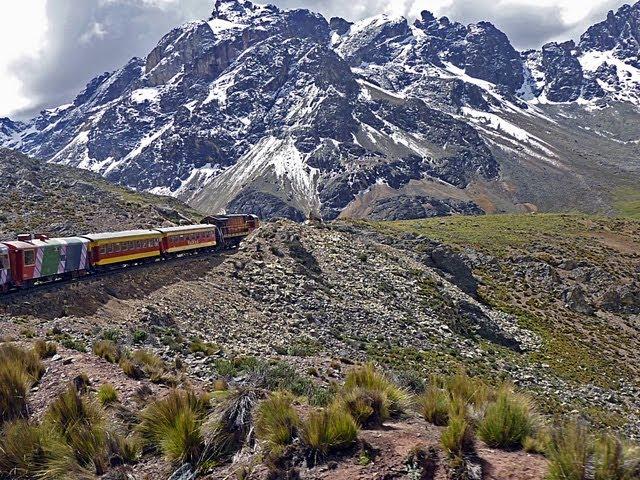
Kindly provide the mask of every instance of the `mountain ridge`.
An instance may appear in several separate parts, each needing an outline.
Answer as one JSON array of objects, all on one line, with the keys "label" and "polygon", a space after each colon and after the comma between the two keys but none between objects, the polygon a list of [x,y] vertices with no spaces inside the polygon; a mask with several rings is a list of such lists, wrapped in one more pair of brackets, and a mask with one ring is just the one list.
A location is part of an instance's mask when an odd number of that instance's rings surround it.
[{"label": "mountain ridge", "polygon": [[505,34],[487,21],[466,26],[424,11],[415,22],[381,15],[355,23],[336,17],[329,20],[308,10],[282,10],[272,5],[258,5],[245,0],[217,0],[209,19],[184,24],[165,35],[145,59],[133,58],[122,69],[93,78],[71,104],[48,110],[25,124],[0,118],[0,144],[50,161],[92,170],[111,180],[136,189],[175,196],[206,212],[253,210],[265,218],[280,216],[300,220],[311,214],[331,219],[339,216],[393,218],[487,212],[577,209],[586,212],[616,213],[612,199],[618,190],[636,185],[640,168],[639,141],[640,69],[638,58],[640,3],[623,7],[586,31],[578,42],[548,43],[539,50],[517,52]]}]

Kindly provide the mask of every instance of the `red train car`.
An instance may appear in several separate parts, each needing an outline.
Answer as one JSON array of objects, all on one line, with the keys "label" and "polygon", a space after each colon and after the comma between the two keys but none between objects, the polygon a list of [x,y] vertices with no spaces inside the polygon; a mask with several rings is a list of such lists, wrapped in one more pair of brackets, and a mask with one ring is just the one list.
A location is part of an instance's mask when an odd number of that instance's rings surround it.
[{"label": "red train car", "polygon": [[212,224],[200,224],[198,225],[191,225],[161,228],[155,229],[162,233],[161,250],[162,254],[174,254],[182,252],[205,248],[212,248],[217,245],[216,230],[216,226]]}]

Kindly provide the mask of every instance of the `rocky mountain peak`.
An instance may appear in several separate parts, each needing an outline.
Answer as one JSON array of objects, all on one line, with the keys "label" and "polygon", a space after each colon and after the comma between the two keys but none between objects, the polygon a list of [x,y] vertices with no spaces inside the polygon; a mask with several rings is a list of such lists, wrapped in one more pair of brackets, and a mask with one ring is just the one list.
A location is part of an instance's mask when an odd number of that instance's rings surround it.
[{"label": "rocky mountain peak", "polygon": [[[603,132],[595,145],[583,136],[593,125],[571,125],[558,136],[558,127],[580,117],[574,112],[560,115],[557,109],[574,108],[590,114],[615,101],[640,105],[640,74],[630,53],[623,62],[613,51],[589,50],[589,37],[600,38],[604,49],[610,37],[630,52],[637,37],[637,5],[622,9],[584,35],[579,46],[572,42],[546,44],[542,49],[518,53],[504,33],[487,21],[466,25],[423,11],[415,22],[383,14],[353,23],[337,16],[328,21],[323,16],[305,9],[285,10],[244,0],[216,0],[210,18],[186,23],[168,32],[144,59],[133,58],[120,69],[94,77],[72,103],[44,111],[26,124],[0,120],[0,144],[55,162],[92,170],[135,189],[176,196],[207,212],[251,210],[265,217],[284,216],[301,221],[311,212],[332,220],[340,215],[396,218],[517,209],[534,210],[564,204],[583,208],[583,191],[592,210],[608,202],[595,195],[576,167],[598,150],[608,160],[613,149],[629,164],[640,132],[627,125],[617,133]],[[591,150],[576,153],[572,135]],[[556,199],[569,183],[574,194]],[[628,167],[616,164],[611,171],[618,172]]]},{"label": "rocky mountain peak", "polygon": [[584,51],[594,50],[599,51],[607,51],[614,50],[618,58],[627,59],[638,61],[638,53],[640,50],[640,1],[632,5],[624,5],[615,12],[610,10],[605,20],[592,26],[580,37],[580,48]]}]

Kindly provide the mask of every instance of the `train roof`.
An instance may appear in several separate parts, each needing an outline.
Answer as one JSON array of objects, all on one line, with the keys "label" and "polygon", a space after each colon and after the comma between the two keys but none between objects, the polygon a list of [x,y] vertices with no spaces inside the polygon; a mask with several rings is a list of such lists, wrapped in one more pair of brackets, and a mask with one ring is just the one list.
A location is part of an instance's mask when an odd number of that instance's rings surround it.
[{"label": "train roof", "polygon": [[107,232],[83,235],[81,236],[92,241],[108,240],[113,239],[125,238],[140,237],[158,237],[162,234],[158,230],[144,229],[140,229],[136,230],[132,230],[116,232]]},{"label": "train roof", "polygon": [[90,241],[85,238],[79,237],[65,237],[61,238],[51,238],[44,240],[36,239],[23,241],[19,240],[3,242],[4,245],[10,248],[12,247],[18,250],[22,250],[46,247],[69,244],[87,243]]},{"label": "train roof", "polygon": [[194,225],[186,225],[171,227],[157,228],[157,230],[163,233],[188,232],[193,232],[214,229],[217,227],[212,224],[196,224]]}]

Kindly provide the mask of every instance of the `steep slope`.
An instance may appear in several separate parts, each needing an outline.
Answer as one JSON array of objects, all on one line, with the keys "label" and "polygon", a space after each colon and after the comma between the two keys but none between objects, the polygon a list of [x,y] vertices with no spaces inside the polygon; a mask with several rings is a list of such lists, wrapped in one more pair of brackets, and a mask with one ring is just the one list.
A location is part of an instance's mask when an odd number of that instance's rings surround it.
[{"label": "steep slope", "polygon": [[200,214],[176,199],[148,194],[140,194],[123,187],[114,186],[95,174],[68,167],[49,164],[6,149],[0,149],[0,177],[4,183],[0,195],[0,239],[14,239],[18,233],[44,233],[49,235],[67,236],[94,231],[106,231],[138,228],[194,221]]},{"label": "steep slope", "polygon": [[96,77],[71,104],[48,110],[26,124],[0,121],[0,143],[50,161],[88,169],[133,188],[176,196],[206,212],[250,210],[264,217],[285,216],[299,221],[311,213],[328,218],[347,216],[391,219],[499,211],[576,209],[612,213],[615,198],[623,188],[635,188],[640,170],[639,68],[637,57],[639,3],[622,8],[585,32],[578,45],[571,42],[546,44],[540,51],[517,52],[504,34],[487,21],[466,26],[425,12],[412,25],[404,18],[377,16],[354,24],[341,18],[326,19],[306,10],[282,10],[241,0],[217,0],[209,20],[188,23],[169,32],[145,59],[134,58],[118,71]]},{"label": "steep slope", "polygon": [[[509,379],[537,396],[544,414],[569,414],[576,411],[596,426],[611,428],[640,439],[639,331],[640,287],[637,279],[639,222],[572,215],[502,215],[398,222],[342,223],[312,226],[283,221],[265,224],[236,251],[221,257],[200,257],[120,272],[57,289],[14,297],[0,308],[4,335],[24,339],[26,335],[43,336],[51,331],[87,346],[111,331],[123,346],[136,343],[161,355],[169,363],[178,355],[188,380],[210,384],[220,376],[235,384],[249,380],[241,369],[257,359],[285,361],[316,384],[325,386],[340,375],[339,363],[372,360],[397,373],[399,378],[425,378],[432,373],[454,373],[460,366],[495,383]],[[194,338],[213,343],[215,353],[205,356],[190,347]],[[143,341],[136,340],[135,331],[147,332]]]}]

